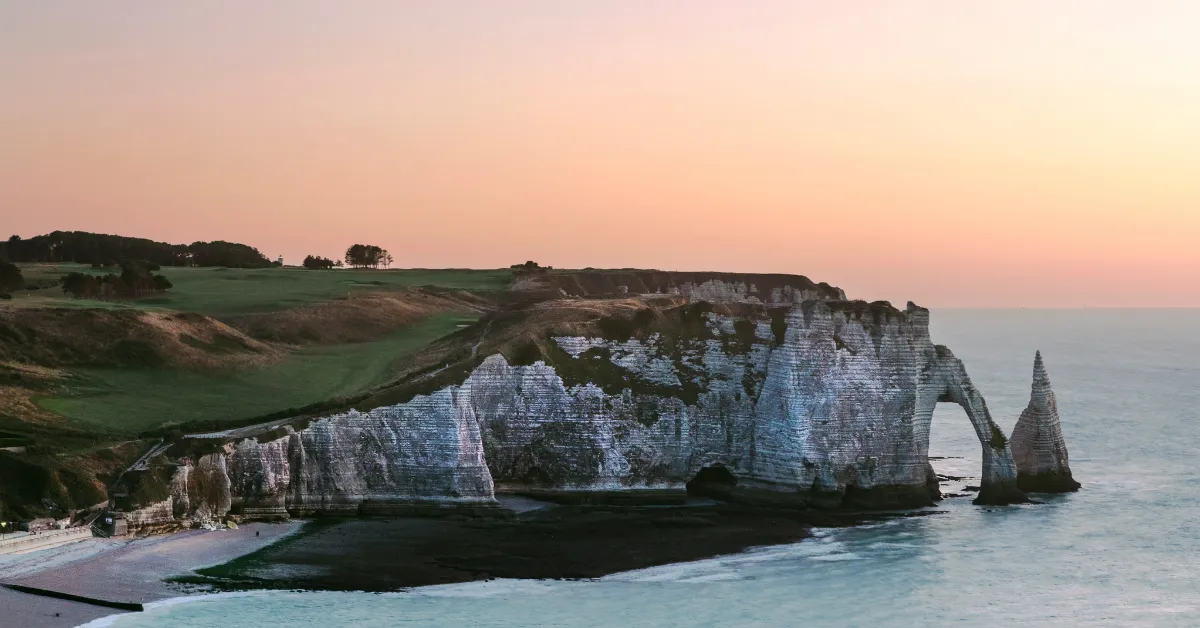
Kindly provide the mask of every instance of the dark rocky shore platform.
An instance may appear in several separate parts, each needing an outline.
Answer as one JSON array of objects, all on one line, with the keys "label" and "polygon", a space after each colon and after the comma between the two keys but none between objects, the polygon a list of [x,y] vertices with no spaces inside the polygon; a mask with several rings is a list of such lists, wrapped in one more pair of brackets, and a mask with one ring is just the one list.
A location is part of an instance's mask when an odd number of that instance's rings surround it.
[{"label": "dark rocky shore platform", "polygon": [[811,527],[840,527],[930,513],[850,513],[759,509],[705,502],[675,507],[554,505],[520,512],[508,517],[456,516],[432,518],[321,519],[309,523],[299,534],[220,566],[199,570],[196,575],[174,579],[176,583],[201,590],[277,589],[395,591],[418,586],[467,582],[495,578],[550,579],[589,579],[613,573],[740,552],[751,547],[797,542],[809,537]]}]

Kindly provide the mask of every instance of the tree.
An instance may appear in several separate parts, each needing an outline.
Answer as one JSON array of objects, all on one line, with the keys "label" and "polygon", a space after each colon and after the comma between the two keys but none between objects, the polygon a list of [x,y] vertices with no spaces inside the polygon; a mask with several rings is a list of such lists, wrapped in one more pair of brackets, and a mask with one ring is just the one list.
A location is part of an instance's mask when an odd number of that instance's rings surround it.
[{"label": "tree", "polygon": [[311,270],[320,270],[333,268],[336,264],[330,259],[318,256],[307,255],[302,264],[304,268]]},{"label": "tree", "polygon": [[15,264],[8,262],[0,262],[0,292],[9,292],[25,288],[25,281],[20,269]]},{"label": "tree", "polygon": [[345,263],[352,267],[369,267],[376,268],[381,264],[390,264],[393,260],[386,250],[374,245],[355,244],[347,249],[345,256]]},{"label": "tree", "polygon": [[554,267],[548,266],[540,266],[537,262],[531,261],[527,261],[524,263],[511,265],[510,268],[517,273],[543,273],[552,269]]},{"label": "tree", "polygon": [[0,243],[0,261],[12,261],[15,250],[20,246],[20,235],[12,235],[8,240]]},{"label": "tree", "polygon": [[64,292],[70,294],[76,298],[93,298],[99,295],[99,289],[103,280],[89,274],[77,272],[71,272],[60,278],[60,283]]},{"label": "tree", "polygon": [[106,300],[121,297],[136,297],[147,294],[165,291],[173,287],[169,279],[162,274],[152,274],[137,262],[127,261],[122,264],[122,274],[118,276],[110,273],[101,277],[85,273],[71,272],[59,279],[64,292],[76,298],[88,298]]},{"label": "tree", "polygon": [[156,291],[166,291],[173,287],[173,285],[168,278],[161,274],[153,275],[153,283]]},{"label": "tree", "polygon": [[130,296],[136,297],[145,292],[154,291],[154,281],[152,276],[148,270],[139,263],[131,260],[127,260],[122,265],[122,273],[120,277],[122,291],[130,294]]}]

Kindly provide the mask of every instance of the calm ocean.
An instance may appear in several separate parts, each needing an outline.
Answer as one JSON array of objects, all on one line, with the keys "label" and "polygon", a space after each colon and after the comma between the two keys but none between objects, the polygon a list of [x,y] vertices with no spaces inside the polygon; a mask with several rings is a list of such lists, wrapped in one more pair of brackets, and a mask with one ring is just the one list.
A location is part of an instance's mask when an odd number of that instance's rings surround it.
[{"label": "calm ocean", "polygon": [[[103,620],[116,627],[400,626],[495,627],[572,626],[922,626],[977,625],[1200,626],[1200,314],[1200,310],[952,311],[933,312],[934,341],[949,345],[964,361],[999,423],[1008,433],[1028,400],[1034,351],[1041,348],[1058,399],[1074,475],[1085,487],[1077,494],[1050,498],[1042,505],[996,508],[973,507],[967,497],[942,501],[943,514],[863,528],[818,532],[817,539],[719,558],[622,574],[591,582],[502,581],[426,588],[395,594],[266,592],[212,596],[154,605],[148,612]],[[930,455],[956,457],[933,463],[942,474],[979,476],[980,449],[968,420],[957,406],[943,405],[935,416]]]}]

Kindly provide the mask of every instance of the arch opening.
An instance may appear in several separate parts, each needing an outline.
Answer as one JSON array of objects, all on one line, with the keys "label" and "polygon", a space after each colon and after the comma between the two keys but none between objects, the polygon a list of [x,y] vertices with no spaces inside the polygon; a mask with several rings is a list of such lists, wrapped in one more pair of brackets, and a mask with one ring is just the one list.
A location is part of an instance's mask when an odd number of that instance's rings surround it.
[{"label": "arch opening", "polygon": [[982,448],[974,426],[962,407],[955,403],[938,403],[932,414],[929,432],[927,465],[927,484],[935,500],[950,496],[970,495],[972,499],[981,490],[983,459]]},{"label": "arch opening", "polygon": [[[930,432],[933,414],[939,403],[955,403],[965,411],[974,431],[982,453],[979,493],[974,503],[996,505],[1027,502],[1027,497],[1017,488],[1015,467],[1007,439],[992,419],[985,400],[971,382],[962,363],[945,347],[937,346],[937,359],[923,380],[919,395],[917,421],[925,439],[922,454],[928,455]],[[927,478],[933,475],[932,465],[927,464]]]}]

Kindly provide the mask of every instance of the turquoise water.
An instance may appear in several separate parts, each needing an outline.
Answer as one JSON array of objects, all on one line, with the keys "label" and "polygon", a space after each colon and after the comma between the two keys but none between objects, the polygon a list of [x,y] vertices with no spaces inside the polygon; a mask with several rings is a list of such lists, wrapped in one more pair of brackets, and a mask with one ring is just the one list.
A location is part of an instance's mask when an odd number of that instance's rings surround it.
[{"label": "turquoise water", "polygon": [[[1153,311],[936,311],[933,335],[963,359],[1000,425],[1009,431],[1028,399],[1034,350],[1043,349],[1062,415],[1073,471],[1085,488],[1077,494],[1049,498],[1045,504],[1002,508],[975,508],[967,498],[948,499],[938,508],[946,513],[858,529],[819,531],[817,539],[714,559],[622,574],[591,582],[500,581],[418,589],[408,593],[382,594],[278,592],[222,595],[154,606],[146,613],[113,618],[113,627],[290,626],[612,626],[916,626],[981,625],[1200,626],[1200,485],[1196,461],[1200,446],[1200,310]],[[934,462],[939,471],[953,475],[979,475],[979,446],[963,412],[946,404],[935,415],[930,455],[963,457]]]}]

